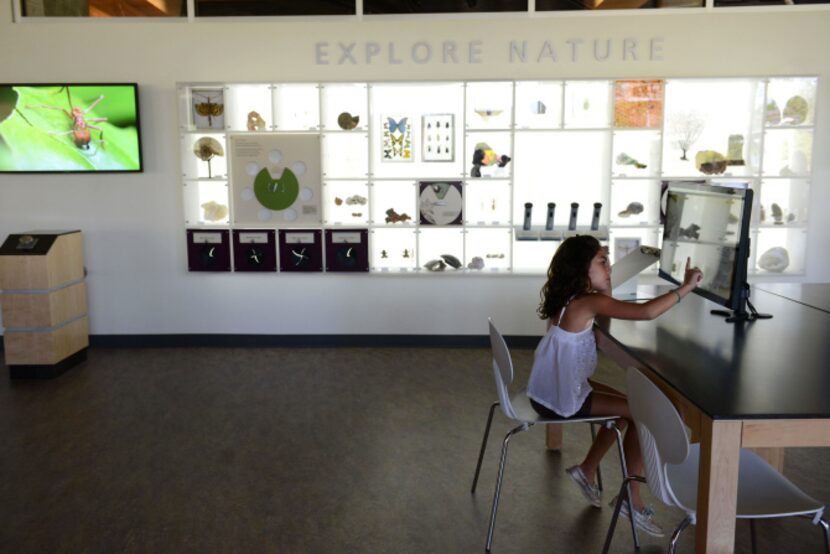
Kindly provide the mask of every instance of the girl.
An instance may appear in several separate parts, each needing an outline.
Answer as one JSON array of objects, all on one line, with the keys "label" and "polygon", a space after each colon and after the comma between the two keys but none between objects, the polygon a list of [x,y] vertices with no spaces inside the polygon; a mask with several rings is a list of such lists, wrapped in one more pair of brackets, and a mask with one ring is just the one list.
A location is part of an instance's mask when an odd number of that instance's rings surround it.
[{"label": "girl", "polygon": [[[632,474],[642,474],[642,462],[637,435],[625,396],[614,389],[588,379],[595,371],[597,363],[596,343],[593,328],[594,318],[598,316],[632,320],[651,320],[667,311],[697,286],[703,276],[699,268],[691,268],[687,258],[684,282],[680,287],[642,304],[618,301],[611,297],[611,272],[607,250],[592,236],[583,235],[567,238],[557,250],[549,266],[547,280],[541,292],[542,299],[538,311],[540,318],[549,320],[549,330],[537,347],[528,387],[528,395],[534,408],[540,415],[551,418],[598,416],[620,416],[620,429],[628,428],[624,440],[624,453],[628,470]],[[614,430],[602,428],[582,463],[565,470],[593,506],[601,507],[600,494],[595,482],[596,473],[601,459],[615,440]],[[652,511],[643,505],[637,481],[631,483],[631,497],[635,510],[634,523],[644,531],[655,536],[663,536],[663,531],[652,519]],[[628,509],[624,502],[622,514],[627,515]]]}]

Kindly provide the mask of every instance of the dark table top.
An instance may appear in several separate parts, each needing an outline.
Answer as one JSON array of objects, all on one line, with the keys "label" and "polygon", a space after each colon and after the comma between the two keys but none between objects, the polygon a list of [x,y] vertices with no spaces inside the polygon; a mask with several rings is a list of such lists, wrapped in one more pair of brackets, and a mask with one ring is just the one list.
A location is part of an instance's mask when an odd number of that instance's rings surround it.
[{"label": "dark table top", "polygon": [[830,418],[830,314],[762,290],[754,289],[751,300],[760,312],[774,314],[772,319],[740,323],[726,323],[722,317],[711,315],[709,311],[720,306],[691,293],[679,304],[652,322],[616,320],[601,324],[612,339],[710,417],[714,419],[793,418]]},{"label": "dark table top", "polygon": [[802,284],[789,283],[785,284],[768,284],[756,285],[755,288],[781,296],[826,312],[830,313],[830,283],[808,283]]}]

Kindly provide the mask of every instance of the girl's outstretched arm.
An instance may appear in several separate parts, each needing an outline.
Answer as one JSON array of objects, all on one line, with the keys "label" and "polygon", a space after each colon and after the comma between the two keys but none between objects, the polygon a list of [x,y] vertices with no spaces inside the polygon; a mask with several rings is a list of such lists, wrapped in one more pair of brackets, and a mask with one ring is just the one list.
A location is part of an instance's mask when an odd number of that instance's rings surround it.
[{"label": "girl's outstretched arm", "polygon": [[696,287],[702,278],[702,272],[697,267],[691,268],[691,260],[687,258],[684,281],[681,286],[642,304],[619,301],[610,296],[603,294],[595,294],[584,297],[584,302],[587,308],[597,316],[631,320],[652,320],[667,311]]}]

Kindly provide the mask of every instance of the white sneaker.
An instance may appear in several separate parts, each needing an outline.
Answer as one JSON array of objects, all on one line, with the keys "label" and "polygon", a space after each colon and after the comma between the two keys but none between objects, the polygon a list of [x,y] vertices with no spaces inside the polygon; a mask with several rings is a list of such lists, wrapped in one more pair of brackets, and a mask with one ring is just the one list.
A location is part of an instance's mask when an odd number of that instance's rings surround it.
[{"label": "white sneaker", "polygon": [[[653,519],[654,511],[645,505],[641,511],[635,511],[634,523],[637,528],[652,536],[660,538],[664,536],[664,531]],[[623,501],[620,510],[620,514],[624,517],[629,517],[628,501]],[[616,507],[617,497],[615,496],[609,504],[612,507]]]},{"label": "white sneaker", "polygon": [[584,473],[578,465],[566,469],[566,472],[579,487],[585,497],[591,505],[597,508],[601,508],[601,499],[600,492],[597,486],[590,483]]}]

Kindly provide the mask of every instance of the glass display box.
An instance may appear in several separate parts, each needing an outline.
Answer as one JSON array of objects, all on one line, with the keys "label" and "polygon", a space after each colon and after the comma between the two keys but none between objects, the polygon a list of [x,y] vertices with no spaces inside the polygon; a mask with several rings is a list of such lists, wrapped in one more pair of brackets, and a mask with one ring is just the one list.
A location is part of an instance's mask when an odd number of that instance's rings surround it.
[{"label": "glass display box", "polygon": [[[313,231],[313,255],[294,269],[284,240],[276,241],[281,268],[330,272],[351,270],[398,274],[543,274],[563,237],[589,232],[609,246],[613,260],[639,245],[659,247],[662,194],[668,182],[687,181],[750,187],[754,192],[750,274],[804,275],[818,78],[811,76],[697,79],[294,83],[182,83],[178,88],[184,218],[188,231],[229,230],[237,234],[253,228],[280,232]],[[328,239],[346,240],[353,231],[354,247]],[[359,265],[352,266],[353,259],[340,251],[359,254]],[[250,248],[249,244],[233,240],[230,248]]]}]

